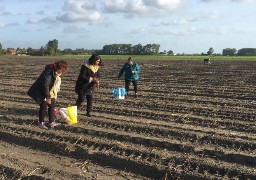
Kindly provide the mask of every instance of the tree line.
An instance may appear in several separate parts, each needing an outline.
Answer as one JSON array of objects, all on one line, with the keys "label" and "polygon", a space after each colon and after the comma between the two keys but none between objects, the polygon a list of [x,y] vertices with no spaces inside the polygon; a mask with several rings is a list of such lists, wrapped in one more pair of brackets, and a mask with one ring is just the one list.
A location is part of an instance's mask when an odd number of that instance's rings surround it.
[{"label": "tree line", "polygon": [[[74,50],[69,48],[62,50],[58,49],[58,40],[54,39],[49,41],[45,46],[43,46],[39,49],[34,49],[30,47],[26,49],[24,48],[16,48],[18,49],[11,48],[3,49],[0,42],[0,55],[7,54],[12,54],[14,50],[16,54],[24,54],[34,56],[45,56],[68,55],[80,55],[97,53],[103,55],[131,55],[129,54],[138,55],[155,55],[159,54],[170,55],[174,55],[172,50],[161,52],[159,52],[160,46],[159,44],[147,44],[144,46],[140,44],[135,45],[129,44],[114,44],[104,45],[102,49],[90,49],[78,48]],[[256,48],[243,48],[238,50],[238,51],[234,48],[225,48],[220,55],[227,56],[256,56]],[[212,47],[205,53],[200,54],[204,56],[206,55],[210,56],[214,55],[214,50]],[[184,54],[176,54],[179,55],[186,55]]]},{"label": "tree line", "polygon": [[238,50],[238,51],[234,48],[225,48],[227,49],[223,49],[223,51],[222,55],[225,56],[256,56],[256,48],[243,48]]},{"label": "tree line", "polygon": [[[46,56],[67,55],[76,55],[91,54],[96,53],[104,55],[126,55],[130,54],[143,55],[150,55],[159,54],[159,50],[160,46],[159,44],[148,44],[144,46],[140,44],[132,46],[131,44],[116,44],[104,45],[102,49],[94,49],[90,50],[82,48],[73,50],[69,48],[67,48],[63,50],[62,51],[58,49],[58,40],[54,39],[55,40],[50,40],[45,46],[41,46],[41,48],[39,49],[34,49],[30,47],[26,49],[17,48],[16,51],[17,53],[30,55],[33,56]],[[7,50],[3,50],[0,42],[0,48],[1,54],[11,54],[11,51],[16,49],[12,48],[7,48]],[[171,52],[173,51],[169,51],[167,52]]]}]

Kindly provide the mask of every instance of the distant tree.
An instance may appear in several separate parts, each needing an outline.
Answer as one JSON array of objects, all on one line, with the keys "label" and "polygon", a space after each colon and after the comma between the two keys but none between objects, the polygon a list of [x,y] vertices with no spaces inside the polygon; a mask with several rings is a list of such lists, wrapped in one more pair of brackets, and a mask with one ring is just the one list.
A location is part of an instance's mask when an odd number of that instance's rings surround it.
[{"label": "distant tree", "polygon": [[58,40],[54,39],[54,40],[48,42],[46,46],[46,54],[52,56],[54,56],[58,54]]},{"label": "distant tree", "polygon": [[123,54],[131,54],[132,48],[132,44],[122,44],[120,50],[120,52],[118,53]]},{"label": "distant tree", "polygon": [[8,54],[7,53],[6,49],[2,49],[2,55]]},{"label": "distant tree", "polygon": [[130,44],[112,44],[108,45],[104,45],[102,51],[96,50],[102,54],[111,55],[116,55],[121,54],[123,55],[128,54],[126,55],[131,54],[140,55],[145,54],[150,55],[154,54],[158,54],[159,52],[160,45],[158,44],[148,44],[144,46],[143,46],[140,44],[133,46]]},{"label": "distant tree", "polygon": [[27,49],[27,54],[33,56],[45,56],[46,54],[46,48],[43,46],[42,45],[40,49],[34,49],[30,47]]},{"label": "distant tree", "polygon": [[102,50],[102,54],[112,54],[112,50],[111,45],[104,45]]},{"label": "distant tree", "polygon": [[174,52],[171,50],[170,50],[166,53],[169,55],[174,55]]},{"label": "distant tree", "polygon": [[42,46],[41,47],[38,51],[35,52],[36,57],[37,55],[42,56],[49,55],[51,54],[48,54],[46,47]]},{"label": "distant tree", "polygon": [[132,48],[132,54],[143,54],[143,46],[140,44],[136,45],[135,44]]},{"label": "distant tree", "polygon": [[30,55],[34,55],[34,49],[33,49],[30,47],[28,47],[27,50],[27,54]]},{"label": "distant tree", "polygon": [[3,53],[2,44],[0,42],[0,55],[4,54]]},{"label": "distant tree", "polygon": [[154,45],[150,44],[148,44],[144,46],[143,49],[144,54],[150,55],[153,54],[152,47]]},{"label": "distant tree", "polygon": [[67,48],[63,50],[62,53],[64,54],[68,54],[69,55],[73,54],[73,50],[69,48]]},{"label": "distant tree", "polygon": [[131,50],[131,46],[133,45],[130,44],[112,44],[111,46],[110,44],[111,53],[114,54],[124,54],[122,55],[126,54],[130,54]]},{"label": "distant tree", "polygon": [[150,54],[158,54],[159,52],[160,44],[151,44],[151,50]]},{"label": "distant tree", "polygon": [[210,48],[209,49],[207,53],[209,56],[212,56],[214,51],[212,47]]},{"label": "distant tree", "polygon": [[239,49],[237,53],[237,56],[256,56],[256,48],[241,48],[243,49]]},{"label": "distant tree", "polygon": [[225,48],[227,49],[223,49],[222,55],[225,56],[235,56],[237,51],[235,48]]}]

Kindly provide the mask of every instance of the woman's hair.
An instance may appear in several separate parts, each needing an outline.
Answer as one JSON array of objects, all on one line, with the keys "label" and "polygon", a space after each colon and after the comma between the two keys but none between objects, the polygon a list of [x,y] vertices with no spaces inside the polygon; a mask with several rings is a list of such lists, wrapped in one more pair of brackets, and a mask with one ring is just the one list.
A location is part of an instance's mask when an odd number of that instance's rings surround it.
[{"label": "woman's hair", "polygon": [[60,70],[62,70],[63,73],[66,73],[68,70],[68,66],[67,62],[62,60],[63,61],[58,61],[54,63],[54,67],[55,71]]},{"label": "woman's hair", "polygon": [[102,63],[101,57],[99,55],[95,54],[94,54],[88,59],[88,63],[91,65],[97,64],[95,63],[97,62],[95,61],[100,60],[99,66],[100,66],[104,65]]},{"label": "woman's hair", "polygon": [[133,61],[132,57],[130,57],[129,56],[128,61]]}]

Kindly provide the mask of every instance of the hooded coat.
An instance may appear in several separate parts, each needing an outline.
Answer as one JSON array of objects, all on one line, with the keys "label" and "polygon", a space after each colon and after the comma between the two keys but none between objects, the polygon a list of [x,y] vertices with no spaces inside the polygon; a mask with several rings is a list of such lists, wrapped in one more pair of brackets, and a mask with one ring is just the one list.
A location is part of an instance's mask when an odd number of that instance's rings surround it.
[{"label": "hooded coat", "polygon": [[99,67],[98,67],[95,69],[92,68],[92,65],[89,64],[88,61],[85,61],[83,65],[81,66],[80,73],[76,82],[75,91],[75,92],[79,94],[82,93],[87,92],[86,94],[90,95],[93,91],[95,87],[96,83],[91,81],[91,79],[95,77],[100,78]]},{"label": "hooded coat", "polygon": [[40,104],[44,101],[45,97],[46,99],[51,98],[50,91],[54,85],[54,83],[56,79],[56,74],[54,70],[54,64],[49,64],[51,65],[46,65],[45,68],[41,74],[38,78],[32,85],[29,89],[27,93],[27,94],[37,102]]}]

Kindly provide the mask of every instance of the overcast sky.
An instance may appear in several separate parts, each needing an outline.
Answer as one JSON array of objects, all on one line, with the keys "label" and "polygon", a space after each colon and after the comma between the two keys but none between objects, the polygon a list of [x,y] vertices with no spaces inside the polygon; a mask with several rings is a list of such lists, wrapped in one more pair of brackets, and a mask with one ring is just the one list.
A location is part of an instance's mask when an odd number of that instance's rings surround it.
[{"label": "overcast sky", "polygon": [[215,53],[222,53],[223,48],[256,48],[256,0],[0,0],[0,42],[4,48],[26,48],[30,47],[37,49],[46,45],[49,40],[57,39],[59,43],[59,49],[71,48],[100,49],[107,44],[130,44],[135,45],[140,44],[144,45],[153,43],[160,44],[160,51],[171,50],[175,53],[198,53],[207,52],[211,46]]}]

